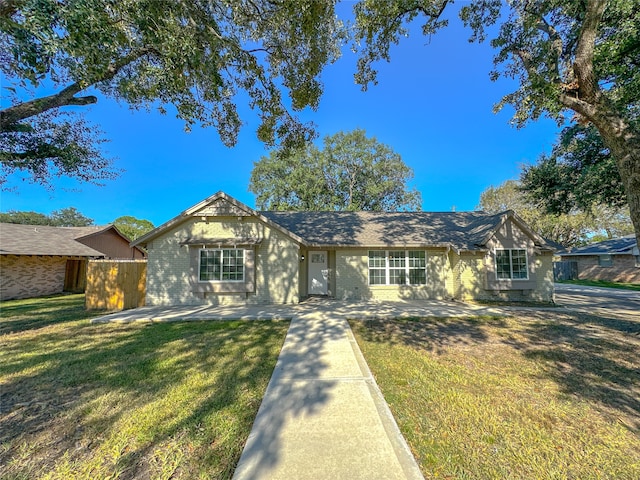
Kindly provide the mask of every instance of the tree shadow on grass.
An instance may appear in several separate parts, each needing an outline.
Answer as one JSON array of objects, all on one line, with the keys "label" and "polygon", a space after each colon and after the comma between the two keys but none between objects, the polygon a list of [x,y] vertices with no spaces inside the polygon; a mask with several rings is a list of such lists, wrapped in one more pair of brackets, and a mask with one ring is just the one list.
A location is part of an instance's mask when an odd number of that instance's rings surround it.
[{"label": "tree shadow on grass", "polygon": [[84,305],[84,295],[64,295],[33,298],[22,300],[0,302],[0,335],[13,334],[34,330],[53,325],[96,315],[101,312],[86,312]]},{"label": "tree shadow on grass", "polygon": [[545,375],[559,385],[563,393],[600,405],[623,415],[625,426],[636,433],[640,433],[640,321],[611,318],[580,314],[560,314],[552,316],[538,314],[522,325],[522,339],[510,339],[506,342],[521,351],[525,357],[544,364]]},{"label": "tree shadow on grass", "polygon": [[391,321],[375,319],[358,322],[366,327],[358,330],[365,340],[375,342],[383,342],[391,344],[403,344],[413,348],[440,353],[450,346],[471,346],[487,342],[489,338],[483,327],[489,325],[501,328],[506,327],[504,318],[496,316],[483,316],[481,317],[462,317],[440,318],[436,317],[422,318],[399,318]]},{"label": "tree shadow on grass", "polygon": [[392,344],[400,343],[410,347],[440,353],[451,347],[471,348],[484,345],[489,348],[492,343],[499,343],[511,346],[525,357],[542,365],[544,378],[550,379],[559,385],[562,393],[587,401],[609,414],[614,414],[631,432],[640,433],[640,320],[608,318],[576,313],[554,312],[537,312],[533,309],[529,312],[519,312],[510,319],[488,317],[482,318],[415,319],[411,321],[404,320],[384,321],[364,321],[358,331],[366,341],[381,342]]},{"label": "tree shadow on grass", "polygon": [[[0,476],[37,476],[52,470],[56,461],[66,456],[69,462],[81,462],[92,457],[123,429],[129,427],[134,438],[122,437],[123,450],[113,453],[113,464],[105,470],[98,470],[97,476],[120,472],[119,478],[139,478],[148,476],[148,461],[156,447],[184,434],[191,445],[202,444],[200,426],[220,414],[229,424],[223,428],[239,433],[234,437],[214,425],[205,425],[205,444],[193,454],[214,466],[192,464],[184,466],[188,476],[196,477],[203,472],[217,472],[214,478],[230,478],[277,358],[288,322],[198,322],[145,325],[91,325],[83,322],[52,331],[41,330],[26,341],[6,341],[3,345],[8,360],[0,368],[4,380],[0,395],[0,444],[6,446],[0,452],[0,464],[11,471],[0,469]],[[19,460],[26,444],[43,445],[47,447],[34,447],[33,458],[26,463]],[[152,416],[151,424],[145,423],[144,416]]]}]

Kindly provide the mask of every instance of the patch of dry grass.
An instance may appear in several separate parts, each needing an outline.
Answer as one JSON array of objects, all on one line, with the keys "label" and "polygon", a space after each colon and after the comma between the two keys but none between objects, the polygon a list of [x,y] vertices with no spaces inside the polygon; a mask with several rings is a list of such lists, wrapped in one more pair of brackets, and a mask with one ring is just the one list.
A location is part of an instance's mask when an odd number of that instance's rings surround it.
[{"label": "patch of dry grass", "polygon": [[640,322],[618,320],[548,311],[537,315],[520,315],[510,318],[495,317],[352,322],[352,327],[365,357],[423,471],[426,478],[640,478]]},{"label": "patch of dry grass", "polygon": [[218,479],[231,477],[249,432],[286,334],[288,322],[198,322],[154,324],[89,324],[89,315],[84,310],[84,295],[4,302],[1,306],[0,335],[0,478],[12,479],[135,478],[205,478]]}]

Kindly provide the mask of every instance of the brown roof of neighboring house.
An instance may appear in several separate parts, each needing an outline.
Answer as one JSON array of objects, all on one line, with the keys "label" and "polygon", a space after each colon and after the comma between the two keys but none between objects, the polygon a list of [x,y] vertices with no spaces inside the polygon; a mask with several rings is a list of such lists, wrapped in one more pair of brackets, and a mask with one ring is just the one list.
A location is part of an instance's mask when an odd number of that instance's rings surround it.
[{"label": "brown roof of neighboring house", "polygon": [[104,254],[76,240],[114,228],[112,225],[102,226],[72,227],[56,227],[36,225],[28,225],[5,223],[0,223],[0,254],[27,255],[74,256],[97,257],[104,257]]}]

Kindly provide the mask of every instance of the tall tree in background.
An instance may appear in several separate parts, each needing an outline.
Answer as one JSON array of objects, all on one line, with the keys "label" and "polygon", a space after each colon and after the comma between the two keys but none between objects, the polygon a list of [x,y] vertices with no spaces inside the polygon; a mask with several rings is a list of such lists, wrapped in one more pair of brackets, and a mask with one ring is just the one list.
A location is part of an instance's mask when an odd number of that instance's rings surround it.
[{"label": "tall tree in background", "polygon": [[11,211],[4,213],[0,213],[0,222],[33,225],[43,225],[61,227],[69,227],[88,226],[93,225],[93,219],[85,216],[74,207],[69,207],[53,211],[49,216],[41,213],[29,211]]},{"label": "tall tree in background", "polygon": [[[248,99],[249,106],[259,112],[261,123],[257,130],[258,138],[269,145],[279,143],[286,148],[302,145],[312,137],[312,129],[292,116],[285,103],[294,111],[317,107],[322,90],[319,76],[323,67],[338,58],[343,29],[334,12],[334,2],[326,0],[302,0],[294,2],[275,2],[268,0],[207,1],[143,0],[0,0],[0,67],[3,77],[3,99],[10,93],[11,104],[0,109],[0,186],[11,173],[18,172],[41,184],[49,185],[52,177],[62,175],[95,182],[118,174],[100,150],[101,133],[72,111],[62,111],[67,107],[81,107],[97,103],[95,91],[128,104],[131,108],[159,108],[162,113],[171,104],[187,130],[196,124],[216,128],[224,145],[235,145],[241,122],[236,105],[239,98]],[[288,93],[289,99],[283,100],[283,91]],[[40,94],[53,88],[54,93]]]},{"label": "tall tree in background", "polygon": [[513,210],[526,221],[531,228],[544,237],[566,247],[573,247],[596,241],[622,236],[634,232],[628,213],[623,209],[599,206],[593,208],[587,212],[578,210],[559,214],[547,213],[529,200],[528,195],[523,191],[518,181],[509,180],[496,187],[491,186],[481,193],[478,208],[489,213],[497,213],[507,210]]},{"label": "tall tree in background", "polygon": [[112,222],[120,232],[129,238],[130,240],[134,240],[152,230],[154,227],[153,223],[144,219],[139,219],[132,216],[122,216],[117,218]]},{"label": "tall tree in background", "polygon": [[276,151],[256,162],[251,175],[249,190],[256,195],[256,204],[261,210],[362,210],[383,211],[420,210],[421,196],[417,190],[409,188],[407,184],[413,177],[413,172],[392,149],[373,138],[367,138],[365,130],[356,130],[348,133],[341,132],[324,138],[322,151],[311,144],[289,155]]},{"label": "tall tree in background", "polygon": [[[495,108],[510,104],[515,108],[514,123],[520,126],[545,114],[562,123],[567,112],[573,112],[576,122],[593,126],[610,152],[623,183],[637,239],[640,244],[640,130],[638,120],[640,105],[640,6],[636,0],[514,0],[507,2],[500,0],[473,0],[461,8],[460,17],[472,30],[471,41],[486,40],[488,26],[499,24],[498,35],[490,42],[497,50],[493,79],[503,76],[518,79],[519,89],[505,96]],[[425,35],[430,35],[446,25],[443,13],[451,0],[398,0],[392,1],[362,0],[356,4],[356,38],[361,46],[356,80],[365,87],[376,80],[376,73],[372,66],[377,60],[390,60],[390,47],[408,33],[406,23],[422,15],[425,19],[422,30]]]}]

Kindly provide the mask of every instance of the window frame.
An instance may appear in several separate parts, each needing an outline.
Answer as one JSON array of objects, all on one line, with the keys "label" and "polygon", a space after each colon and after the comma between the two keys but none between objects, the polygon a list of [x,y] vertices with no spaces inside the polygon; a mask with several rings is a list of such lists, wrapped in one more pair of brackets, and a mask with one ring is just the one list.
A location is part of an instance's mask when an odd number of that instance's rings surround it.
[{"label": "window frame", "polygon": [[[425,250],[368,250],[368,286],[395,286],[399,285],[414,286],[421,286],[427,284],[427,254]],[[384,279],[384,283],[372,282],[372,272],[378,272],[374,279]],[[374,259],[384,259],[384,266],[376,265]],[[411,280],[417,278],[425,282],[417,283],[411,283]],[[381,276],[379,272],[384,272],[384,276]],[[419,253],[423,255],[411,256]],[[420,275],[416,272],[424,272]],[[415,263],[424,264],[419,266]]]},{"label": "window frame", "polygon": [[[528,252],[526,248],[496,248],[493,255],[494,259],[495,274],[498,281],[504,280],[519,281],[524,281],[529,280],[529,269]],[[524,252],[524,267],[525,277],[514,277],[514,257],[513,252]],[[498,260],[499,252],[507,252],[509,271],[509,277],[502,276],[499,267],[501,265]]]},{"label": "window frame", "polygon": [[599,254],[598,257],[598,267],[604,268],[608,268],[613,267],[613,256],[610,254]]},{"label": "window frame", "polygon": [[[197,281],[201,284],[221,283],[225,283],[229,282],[234,283],[244,283],[246,280],[246,260],[245,250],[241,248],[205,248],[207,247],[198,249]],[[219,252],[219,278],[202,279],[202,253],[205,252]],[[241,278],[223,278],[225,271],[225,267],[231,268],[234,267],[241,267]],[[240,256],[242,260],[241,265],[233,264],[225,265],[225,252],[233,252],[235,253],[229,257],[237,260]],[[238,271],[232,273],[238,276]],[[232,274],[231,270],[227,273]]]}]

